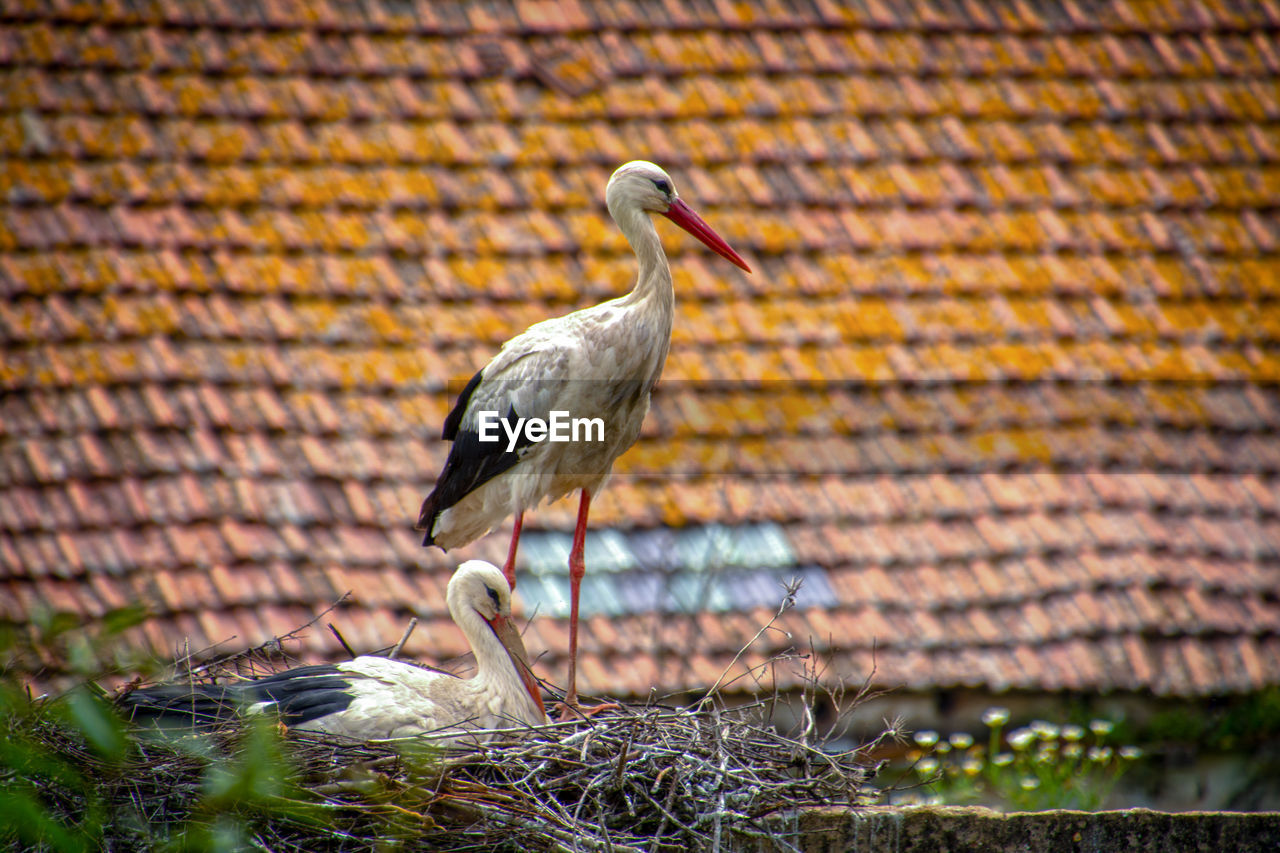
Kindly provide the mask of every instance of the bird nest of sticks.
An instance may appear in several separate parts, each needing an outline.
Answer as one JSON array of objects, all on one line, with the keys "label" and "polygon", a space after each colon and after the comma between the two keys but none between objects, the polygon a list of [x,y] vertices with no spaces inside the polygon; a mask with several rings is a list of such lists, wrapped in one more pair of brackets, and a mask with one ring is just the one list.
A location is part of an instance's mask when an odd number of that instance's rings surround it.
[{"label": "bird nest of sticks", "polygon": [[[717,686],[689,707],[626,703],[588,719],[568,719],[537,728],[492,732],[492,740],[469,748],[440,746],[431,736],[361,743],[284,727],[265,717],[238,719],[199,733],[158,735],[119,725],[125,745],[105,750],[87,709],[108,707],[103,693],[69,712],[33,713],[0,734],[34,746],[40,754],[30,778],[39,780],[37,803],[50,822],[89,828],[88,840],[106,848],[170,845],[284,851],[445,850],[797,850],[804,847],[788,819],[811,807],[865,807],[880,798],[870,781],[879,769],[876,754],[901,734],[896,723],[876,738],[852,748],[833,749],[831,732],[817,732],[813,710],[819,698],[846,713],[872,696],[867,684],[848,692],[822,679],[812,654],[790,654],[769,662],[802,667],[805,677],[798,725],[784,732],[770,722],[776,694],[729,705]],[[202,667],[187,667],[187,678],[200,681],[279,670],[284,638]]]}]

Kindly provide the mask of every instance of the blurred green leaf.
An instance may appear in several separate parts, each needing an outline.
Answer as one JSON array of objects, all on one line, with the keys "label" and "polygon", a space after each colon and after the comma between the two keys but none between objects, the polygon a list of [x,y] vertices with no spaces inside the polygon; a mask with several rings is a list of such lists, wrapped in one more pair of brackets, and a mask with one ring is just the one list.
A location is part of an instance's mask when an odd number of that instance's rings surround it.
[{"label": "blurred green leaf", "polygon": [[274,719],[263,714],[246,718],[242,741],[233,755],[211,763],[204,778],[204,804],[215,812],[245,806],[256,808],[268,807],[275,800],[302,797],[302,789],[297,783],[298,773],[284,751],[281,733]]},{"label": "blurred green leaf", "polygon": [[33,787],[24,780],[14,780],[0,787],[0,840],[11,835],[26,847],[34,847],[42,844],[59,853],[77,853],[95,848],[90,839],[83,834],[68,827],[49,814],[48,809]]},{"label": "blurred green leaf", "polygon": [[31,701],[26,691],[21,685],[7,681],[0,681],[0,714],[7,717],[21,719],[28,715],[31,709]]},{"label": "blurred green leaf", "polygon": [[0,622],[0,652],[8,652],[18,645],[20,640],[24,634],[17,625],[7,622]]},{"label": "blurred green leaf", "polygon": [[440,773],[443,751],[439,744],[416,739],[410,738],[397,744],[396,748],[405,764],[417,776],[435,777]]},{"label": "blurred green leaf", "polygon": [[29,779],[40,777],[73,790],[83,790],[85,786],[83,777],[73,765],[25,733],[18,733],[0,740],[0,769],[11,770],[19,777]]},{"label": "blurred green leaf", "polygon": [[113,636],[144,622],[148,617],[147,609],[139,605],[131,605],[108,612],[102,619],[102,630],[106,636]]},{"label": "blurred green leaf", "polygon": [[101,663],[99,659],[100,646],[83,634],[68,637],[66,656],[71,671],[86,678],[91,678],[100,673]]},{"label": "blurred green leaf", "polygon": [[82,618],[76,614],[63,611],[38,610],[32,614],[32,623],[38,628],[40,640],[38,645],[48,645],[65,633],[82,627]]},{"label": "blurred green leaf", "polygon": [[79,687],[70,692],[65,699],[68,717],[73,725],[83,734],[90,745],[99,755],[108,760],[117,761],[126,755],[129,747],[123,723],[114,710],[100,696],[94,695],[87,687]]}]

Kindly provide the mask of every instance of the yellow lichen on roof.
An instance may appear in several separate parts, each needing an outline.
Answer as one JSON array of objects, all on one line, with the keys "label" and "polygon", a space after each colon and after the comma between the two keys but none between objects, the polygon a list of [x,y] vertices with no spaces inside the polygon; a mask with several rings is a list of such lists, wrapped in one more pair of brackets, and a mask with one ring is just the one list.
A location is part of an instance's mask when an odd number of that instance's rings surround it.
[{"label": "yellow lichen on roof", "polygon": [[980,458],[1011,458],[1023,462],[1049,463],[1053,457],[1053,452],[1048,443],[1048,437],[1038,431],[1018,430],[997,431],[977,433],[962,439],[968,448]]},{"label": "yellow lichen on roof", "polygon": [[879,346],[856,347],[842,348],[836,351],[826,351],[827,359],[822,368],[823,374],[829,380],[852,380],[876,382],[892,380],[897,374],[885,349]]},{"label": "yellow lichen on roof", "polygon": [[845,325],[860,338],[874,342],[903,340],[908,332],[915,333],[916,329],[905,329],[887,300],[879,297],[865,297],[859,299],[850,306],[851,310],[844,313],[841,318]]},{"label": "yellow lichen on roof", "polygon": [[38,198],[48,201],[64,199],[71,191],[70,174],[67,163],[18,161],[7,163],[0,171],[0,198],[21,199],[32,201]]}]

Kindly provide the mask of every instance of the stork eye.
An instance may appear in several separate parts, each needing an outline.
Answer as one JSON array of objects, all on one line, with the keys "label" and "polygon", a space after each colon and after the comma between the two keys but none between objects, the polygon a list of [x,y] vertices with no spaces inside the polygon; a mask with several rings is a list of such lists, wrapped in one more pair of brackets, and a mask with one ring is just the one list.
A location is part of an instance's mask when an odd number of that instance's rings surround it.
[{"label": "stork eye", "polygon": [[668,180],[662,179],[651,179],[657,189],[665,195],[670,195],[671,191],[671,186]]},{"label": "stork eye", "polygon": [[500,600],[498,592],[492,588],[486,586],[486,591],[488,595],[494,604],[495,605],[500,605]]}]

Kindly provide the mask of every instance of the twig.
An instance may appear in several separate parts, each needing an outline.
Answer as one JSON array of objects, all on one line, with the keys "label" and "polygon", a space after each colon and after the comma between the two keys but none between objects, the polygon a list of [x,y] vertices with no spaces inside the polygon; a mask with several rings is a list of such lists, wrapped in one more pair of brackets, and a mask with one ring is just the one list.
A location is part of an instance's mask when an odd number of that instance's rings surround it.
[{"label": "twig", "polygon": [[411,617],[405,631],[400,639],[387,655],[391,659],[396,659],[418,623],[418,617]]},{"label": "twig", "polygon": [[351,659],[355,659],[358,655],[349,645],[333,623],[327,623],[328,628],[348,654]]},{"label": "twig", "polygon": [[624,770],[630,754],[634,741],[636,727],[633,726],[629,728],[626,744],[619,754],[615,776],[615,785],[621,785]]},{"label": "twig", "polygon": [[311,620],[283,635],[277,636],[253,648],[216,658],[190,670],[192,674],[200,673],[249,658],[265,650],[273,648],[278,651],[282,649],[284,641],[296,638],[302,632],[318,623],[324,617],[346,601],[351,595],[349,590],[333,603],[317,614]]},{"label": "twig", "polygon": [[758,630],[751,640],[739,649],[730,663],[724,670],[704,696],[704,701],[715,696],[727,675],[751,646],[767,631],[772,628],[778,619],[795,604],[795,597],[803,582],[802,578],[793,578],[787,585],[785,589],[786,594],[777,611],[765,625]]}]

